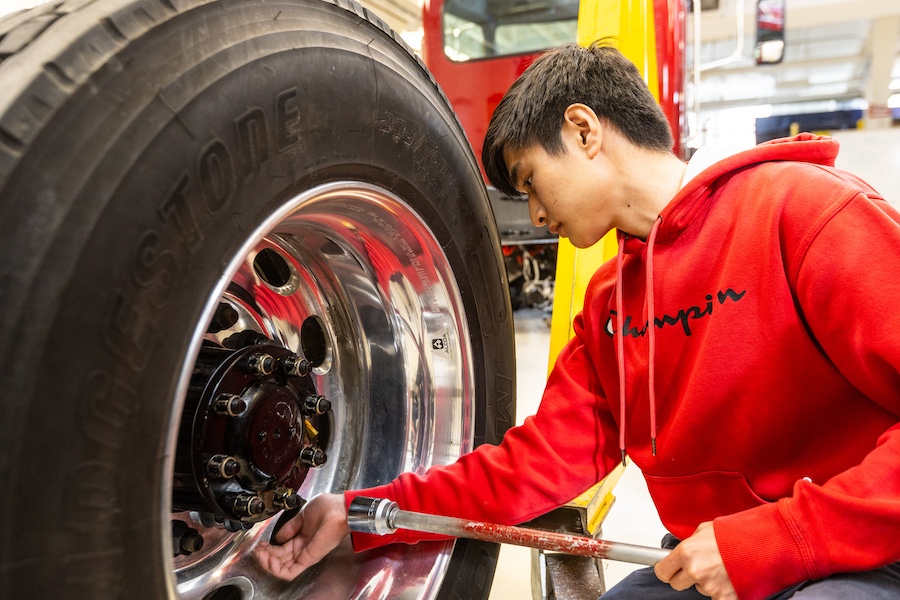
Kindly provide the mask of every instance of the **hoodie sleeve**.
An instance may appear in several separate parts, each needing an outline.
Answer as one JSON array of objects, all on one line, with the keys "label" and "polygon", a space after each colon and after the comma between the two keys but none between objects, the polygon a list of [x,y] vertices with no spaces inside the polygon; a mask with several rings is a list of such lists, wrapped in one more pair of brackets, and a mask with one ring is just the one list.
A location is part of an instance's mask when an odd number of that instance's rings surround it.
[{"label": "hoodie sleeve", "polygon": [[[359,495],[393,499],[405,510],[507,524],[520,523],[567,502],[603,478],[616,464],[616,435],[608,433],[612,420],[602,396],[588,350],[582,340],[587,339],[581,314],[575,322],[576,336],[563,350],[550,376],[536,415],[527,418],[523,425],[510,429],[498,446],[482,445],[450,465],[433,467],[423,474],[405,473],[387,485],[369,489],[344,492],[346,504]],[[393,542],[413,543],[439,537],[400,530],[397,534],[382,537],[354,533],[352,537],[354,549],[359,551]]]},{"label": "hoodie sleeve", "polygon": [[[823,578],[834,573],[869,570],[900,560],[900,424],[900,331],[897,307],[900,289],[900,215],[875,194],[867,195],[834,181],[833,188],[843,189],[842,198],[823,211],[821,203],[811,225],[786,252],[786,264],[801,312],[815,341],[849,382],[880,409],[885,423],[891,423],[859,463],[822,482],[800,480],[795,484],[792,495],[779,501],[714,520],[714,530],[728,573],[741,600],[761,599],[803,580]],[[858,417],[848,404],[846,413],[833,415],[845,424]],[[811,409],[815,411],[815,399],[810,399]]]}]

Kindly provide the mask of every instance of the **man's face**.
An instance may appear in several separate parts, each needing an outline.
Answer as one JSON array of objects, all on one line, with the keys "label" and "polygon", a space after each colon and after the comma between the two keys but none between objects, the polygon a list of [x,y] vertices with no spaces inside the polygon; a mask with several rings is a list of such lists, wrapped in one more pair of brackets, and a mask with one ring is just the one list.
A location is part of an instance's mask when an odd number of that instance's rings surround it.
[{"label": "man's face", "polygon": [[523,150],[504,152],[504,158],[514,184],[519,191],[527,195],[531,221],[537,227],[548,226],[550,232],[569,239],[574,246],[584,248],[591,246],[612,229],[611,216],[603,198],[604,183],[597,168],[576,143],[572,143],[563,135],[565,151],[557,155],[548,154],[541,146],[533,146]]}]

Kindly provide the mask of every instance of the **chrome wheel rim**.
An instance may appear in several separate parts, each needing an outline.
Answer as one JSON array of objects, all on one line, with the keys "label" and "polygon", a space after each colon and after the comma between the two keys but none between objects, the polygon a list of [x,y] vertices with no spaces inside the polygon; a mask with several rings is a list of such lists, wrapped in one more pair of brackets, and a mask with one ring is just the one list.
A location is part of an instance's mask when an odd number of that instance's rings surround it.
[{"label": "chrome wheel rim", "polygon": [[[220,343],[238,331],[256,330],[298,355],[316,355],[312,377],[317,391],[331,401],[326,464],[310,470],[297,492],[305,500],[317,494],[387,483],[402,471],[423,471],[432,465],[450,462],[473,447],[474,379],[465,312],[450,264],[433,232],[405,201],[376,184],[342,181],[319,186],[288,200],[252,233],[230,261],[207,303],[190,348],[195,360],[204,341]],[[387,548],[355,556],[346,544],[290,585],[264,574],[252,556],[255,545],[271,537],[276,517],[233,532],[194,510],[162,515],[164,524],[175,518],[196,529],[204,537],[202,549],[172,558],[171,542],[162,551],[171,566],[173,595],[184,599],[355,598],[380,597],[434,598],[448,564],[453,543],[442,542]],[[168,446],[170,458],[176,454],[177,436],[194,361],[190,359],[181,377]],[[223,302],[235,310],[236,322],[211,334],[209,324]],[[173,460],[168,460],[164,507],[171,507]],[[172,540],[171,530],[165,529],[162,540]]]}]

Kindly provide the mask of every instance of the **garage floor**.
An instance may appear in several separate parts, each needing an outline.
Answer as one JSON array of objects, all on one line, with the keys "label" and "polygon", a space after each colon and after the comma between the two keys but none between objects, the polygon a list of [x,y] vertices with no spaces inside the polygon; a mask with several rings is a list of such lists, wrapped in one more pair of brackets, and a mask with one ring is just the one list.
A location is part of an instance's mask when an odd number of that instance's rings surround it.
[{"label": "garage floor", "polygon": [[[546,379],[549,350],[549,312],[536,310],[519,310],[515,314],[517,365],[517,423],[522,423],[526,417],[536,411]],[[615,489],[616,501],[603,526],[603,538],[611,540],[657,547],[665,531],[650,500],[646,487],[638,469],[631,464],[626,470]],[[531,598],[530,577],[530,549],[504,545],[501,550],[499,563],[489,600],[526,600]],[[611,586],[639,566],[612,561],[604,561],[604,570],[607,586]]]}]

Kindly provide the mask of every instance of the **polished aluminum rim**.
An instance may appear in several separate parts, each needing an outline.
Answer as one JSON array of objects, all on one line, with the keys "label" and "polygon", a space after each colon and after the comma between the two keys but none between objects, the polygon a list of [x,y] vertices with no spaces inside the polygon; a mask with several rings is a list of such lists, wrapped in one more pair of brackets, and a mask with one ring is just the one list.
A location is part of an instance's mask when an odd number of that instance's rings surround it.
[{"label": "polished aluminum rim", "polygon": [[[220,340],[237,331],[251,329],[269,336],[294,352],[317,352],[322,360],[313,373],[316,389],[333,403],[328,463],[310,472],[298,493],[307,500],[314,494],[385,483],[403,471],[423,471],[432,465],[449,462],[472,449],[474,388],[468,332],[461,297],[447,258],[433,233],[410,206],[387,190],[367,183],[347,181],[323,185],[292,198],[250,235],[227,267],[217,289],[212,292],[191,349],[195,357],[204,339]],[[171,565],[173,594],[179,598],[208,600],[288,598],[434,598],[448,564],[452,543],[442,542],[392,547],[357,555],[345,545],[290,585],[264,575],[251,555],[256,544],[269,539],[277,518],[234,533],[219,526],[205,527],[195,512],[163,516],[184,520],[204,534],[202,550],[173,560],[169,543],[162,552]],[[224,301],[240,315],[235,325],[216,334],[205,333],[214,311]],[[312,316],[322,334],[313,348],[305,347],[300,325]],[[171,456],[184,399],[175,402],[169,446]],[[183,396],[190,380],[192,360],[188,362],[179,385]],[[164,506],[170,506],[171,486],[166,485]]]}]

